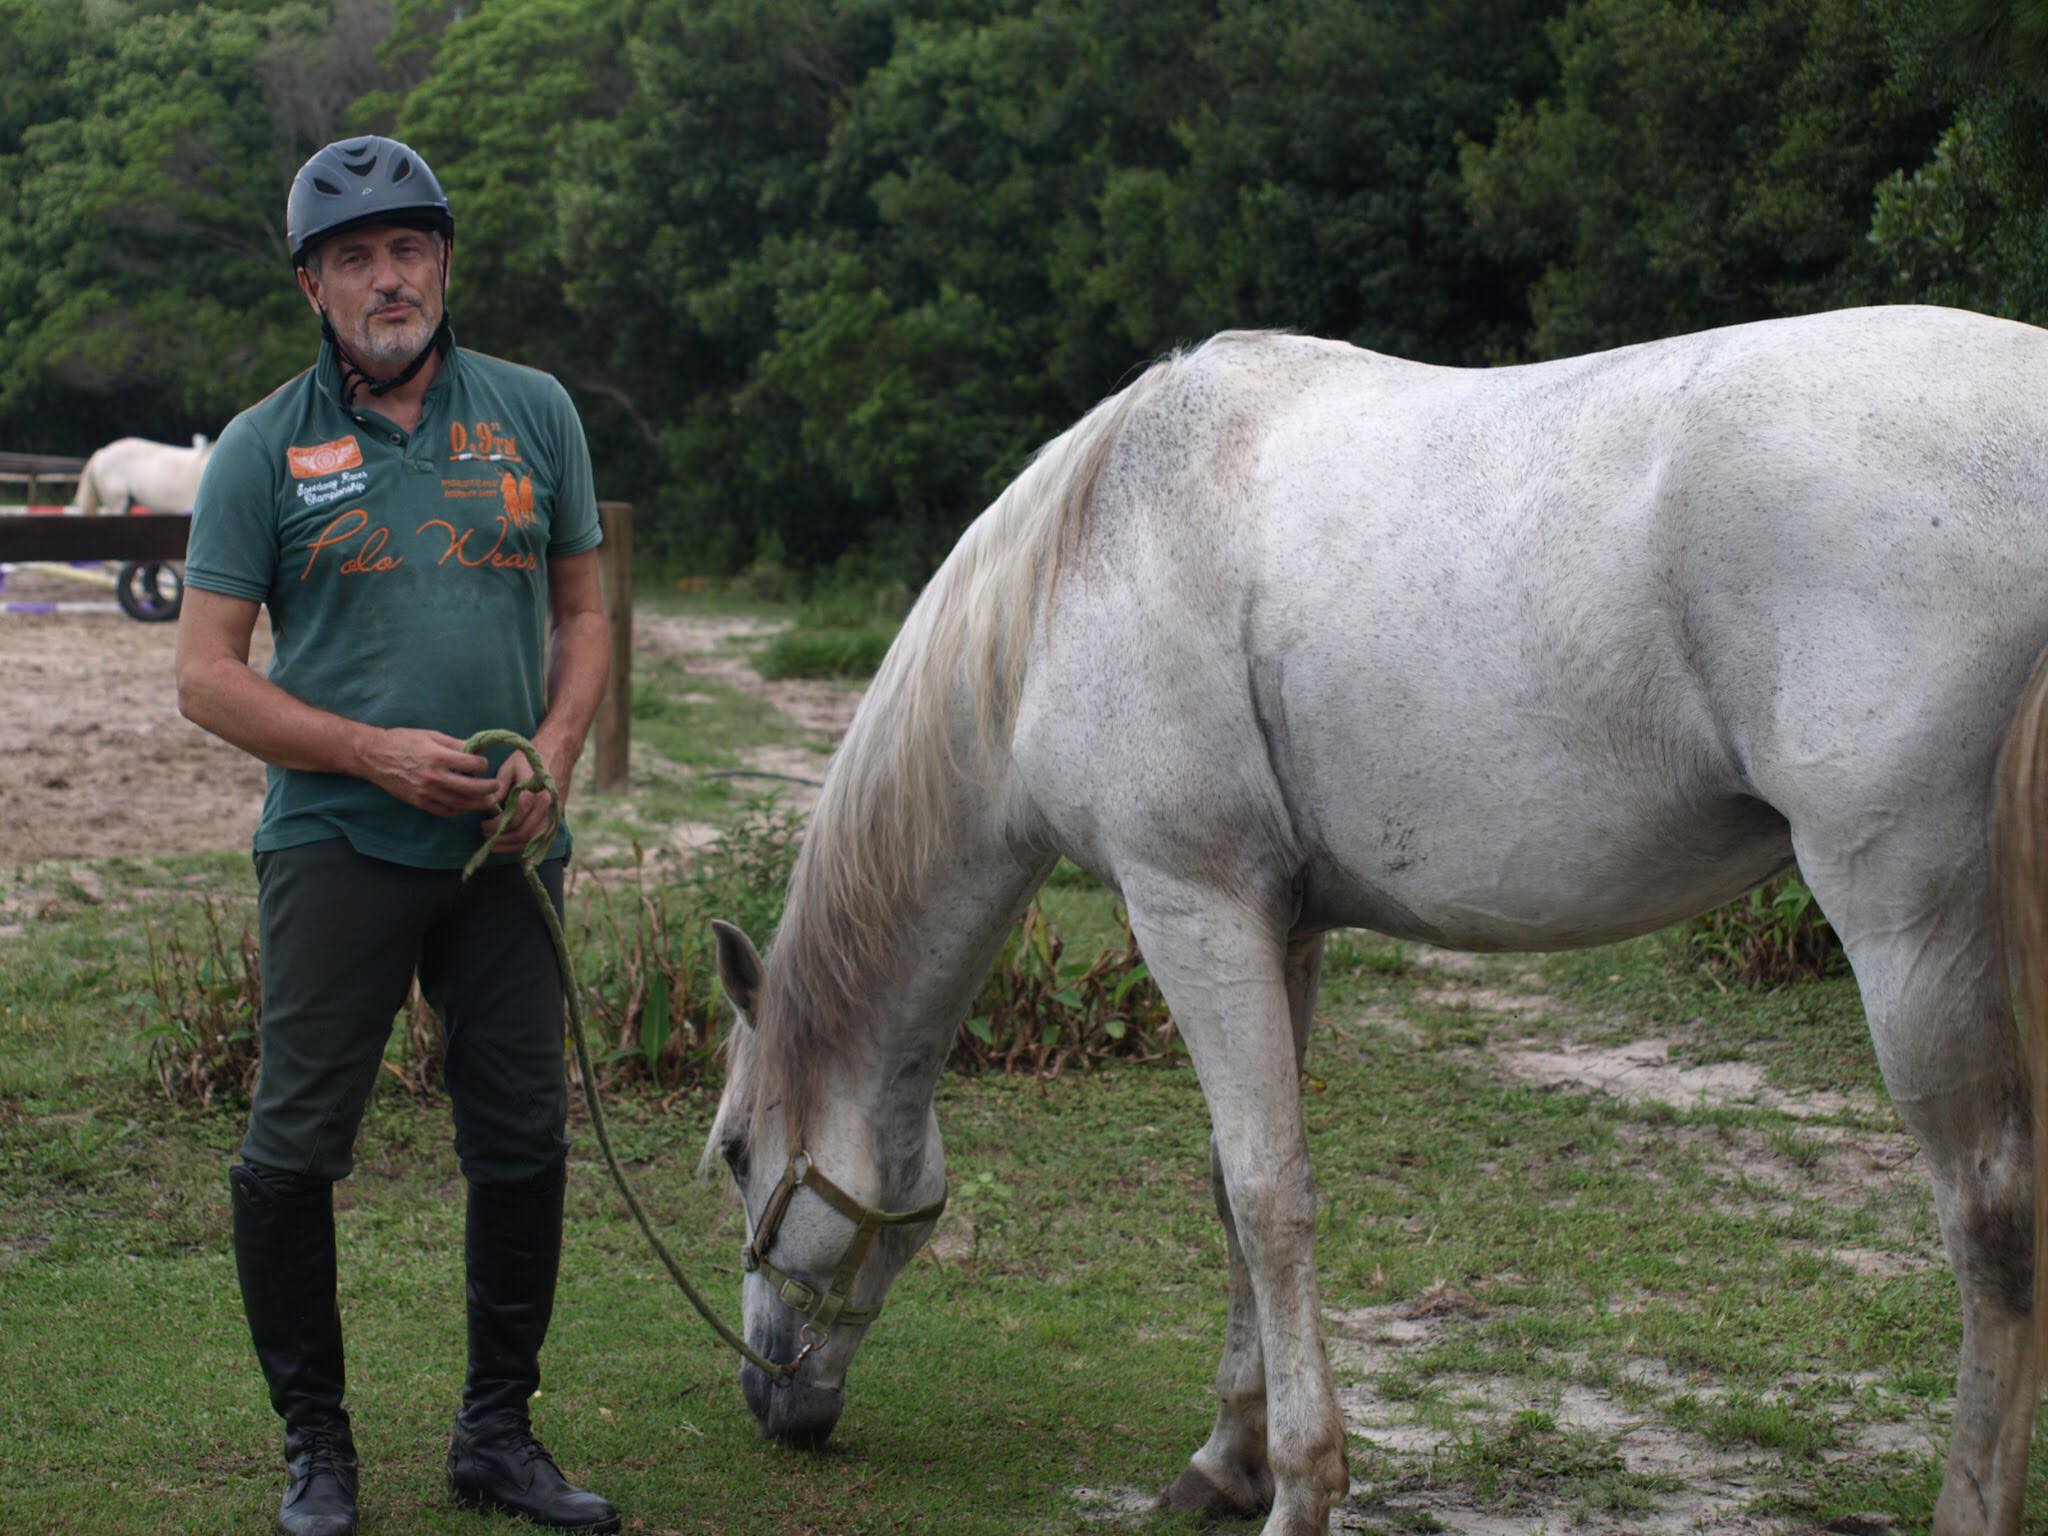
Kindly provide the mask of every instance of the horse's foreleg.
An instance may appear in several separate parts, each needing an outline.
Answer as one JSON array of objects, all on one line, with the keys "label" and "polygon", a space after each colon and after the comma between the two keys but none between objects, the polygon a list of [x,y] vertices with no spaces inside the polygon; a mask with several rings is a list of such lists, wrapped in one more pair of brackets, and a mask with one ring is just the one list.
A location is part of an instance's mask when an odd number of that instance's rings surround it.
[{"label": "horse's foreleg", "polygon": [[2008,1002],[2005,966],[1996,943],[1993,907],[1981,867],[1955,866],[1953,849],[1969,846],[1965,827],[1899,828],[1888,845],[1830,859],[1826,842],[1796,836],[1802,868],[1849,950],[1889,1094],[1924,1150],[1942,1236],[1961,1292],[1964,1328],[1951,1447],[1933,1526],[1936,1536],[2015,1536],[2020,1530],[2036,1395],[2031,1303],[2034,1260],[2033,1156],[2028,1074]]},{"label": "horse's foreleg", "polygon": [[[1227,1191],[1220,1150],[1211,1136],[1211,1188],[1226,1235],[1229,1261],[1229,1317],[1216,1382],[1218,1409],[1211,1435],[1159,1501],[1163,1509],[1224,1519],[1249,1518],[1271,1507],[1274,1483],[1267,1456],[1266,1380],[1256,1304]],[[1285,979],[1297,1068],[1304,1060],[1320,973],[1323,935],[1317,934],[1294,941],[1287,950]]]},{"label": "horse's foreleg", "polygon": [[[1302,1120],[1295,1036],[1296,996],[1304,1033],[1319,951],[1284,944],[1279,921],[1203,892],[1182,889],[1147,891],[1127,885],[1133,928],[1186,1040],[1213,1117],[1213,1155],[1234,1235],[1231,1336],[1218,1377],[1222,1398],[1215,1432],[1168,1495],[1178,1507],[1253,1513],[1270,1485],[1272,1511],[1264,1536],[1324,1536],[1331,1504],[1349,1488],[1343,1429],[1324,1352],[1313,1253],[1315,1199]],[[1264,1429],[1264,1470],[1247,1443]]]}]

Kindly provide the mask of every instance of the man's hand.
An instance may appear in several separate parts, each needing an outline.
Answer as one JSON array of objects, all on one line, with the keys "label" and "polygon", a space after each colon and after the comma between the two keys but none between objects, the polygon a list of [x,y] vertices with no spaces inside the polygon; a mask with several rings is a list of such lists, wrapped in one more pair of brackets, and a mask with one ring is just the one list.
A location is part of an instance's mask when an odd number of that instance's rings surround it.
[{"label": "man's hand", "polygon": [[[483,828],[496,852],[519,852],[547,827],[551,806],[550,797],[543,792],[531,791],[517,795],[517,804],[508,806],[506,815],[488,818]],[[536,749],[556,784],[565,818],[569,788],[577,754],[570,753],[543,734],[535,738]],[[532,767],[523,752],[514,750],[500,766],[492,793],[493,804],[500,803],[513,794],[513,785],[532,777]]]},{"label": "man's hand", "polygon": [[492,810],[501,792],[492,778],[483,776],[489,765],[484,757],[462,751],[462,742],[442,733],[425,729],[397,728],[377,731],[366,748],[363,776],[403,802],[436,815],[447,817]]}]

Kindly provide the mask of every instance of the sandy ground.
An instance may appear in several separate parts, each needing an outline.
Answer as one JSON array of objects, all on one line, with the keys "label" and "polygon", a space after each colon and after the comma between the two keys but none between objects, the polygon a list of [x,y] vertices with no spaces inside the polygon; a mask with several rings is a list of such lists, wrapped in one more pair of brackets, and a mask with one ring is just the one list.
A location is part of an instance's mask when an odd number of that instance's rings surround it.
[{"label": "sandy ground", "polygon": [[[181,718],[177,710],[173,669],[176,624],[141,624],[112,609],[95,613],[0,614],[0,695],[7,702],[0,737],[0,865],[57,857],[92,857],[246,847],[253,833],[266,784],[263,766]],[[7,600],[112,600],[106,591],[64,578],[16,572],[5,581]],[[266,666],[270,654],[268,626],[259,622],[251,659]]]}]

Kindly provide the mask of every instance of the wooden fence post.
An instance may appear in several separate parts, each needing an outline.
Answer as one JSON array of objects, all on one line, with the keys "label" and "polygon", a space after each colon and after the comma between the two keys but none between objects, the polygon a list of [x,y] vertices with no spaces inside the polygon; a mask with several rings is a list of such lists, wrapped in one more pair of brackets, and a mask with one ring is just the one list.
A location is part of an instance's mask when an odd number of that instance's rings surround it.
[{"label": "wooden fence post", "polygon": [[632,635],[632,551],[633,511],[630,503],[604,501],[598,504],[604,539],[599,549],[602,592],[611,645],[609,684],[596,718],[595,788],[605,792],[621,790],[627,784],[630,728]]}]

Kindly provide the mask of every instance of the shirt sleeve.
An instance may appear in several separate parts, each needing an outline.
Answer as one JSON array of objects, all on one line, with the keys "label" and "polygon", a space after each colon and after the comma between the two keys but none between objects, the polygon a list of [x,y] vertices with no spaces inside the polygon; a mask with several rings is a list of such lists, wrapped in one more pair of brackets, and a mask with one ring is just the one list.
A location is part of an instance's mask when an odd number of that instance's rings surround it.
[{"label": "shirt sleeve", "polygon": [[184,580],[193,587],[261,603],[270,597],[278,561],[276,521],[276,462],[245,414],[230,422],[210,454],[197,492],[189,535]]},{"label": "shirt sleeve", "polygon": [[559,457],[557,492],[551,517],[548,553],[551,559],[581,553],[600,545],[602,536],[594,489],[594,478],[586,437],[573,403],[559,381],[555,381],[555,407],[554,440]]}]

